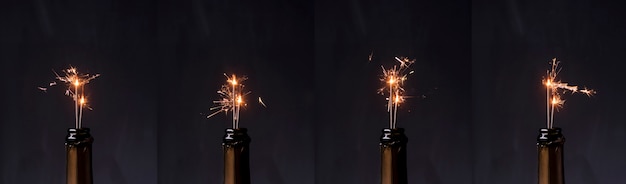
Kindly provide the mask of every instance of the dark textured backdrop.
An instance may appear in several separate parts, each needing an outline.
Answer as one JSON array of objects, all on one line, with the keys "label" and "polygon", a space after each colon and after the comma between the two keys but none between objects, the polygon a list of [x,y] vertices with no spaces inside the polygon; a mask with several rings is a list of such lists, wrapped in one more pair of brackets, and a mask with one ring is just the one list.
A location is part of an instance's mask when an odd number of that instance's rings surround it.
[{"label": "dark textured backdrop", "polygon": [[[409,141],[407,146],[409,183],[468,183],[471,179],[472,158],[470,130],[471,126],[470,61],[470,15],[469,1],[440,2],[434,1],[423,2],[415,1],[323,1],[316,1],[315,12],[315,92],[316,96],[315,131],[317,141],[315,145],[316,183],[354,183],[371,184],[380,183],[380,156],[378,144],[383,127],[389,127],[385,97],[376,93],[380,85],[381,64],[388,68],[397,63],[393,56],[406,56],[417,61],[412,67],[415,72],[405,84],[406,94],[413,97],[400,106],[398,116],[398,127],[405,128]],[[373,53],[373,60],[368,62],[368,56]]]},{"label": "dark textured backdrop", "polygon": [[[216,92],[226,80],[222,73],[247,75],[246,88],[252,92],[248,97],[248,108],[241,110],[240,127],[248,128],[252,141],[250,147],[251,180],[260,184],[286,184],[297,183],[314,184],[313,144],[314,140],[313,119],[314,88],[313,83],[313,11],[311,2],[259,2],[219,1],[161,2],[158,9],[158,48],[160,67],[158,97],[158,181],[164,183],[222,183],[223,158],[221,144],[225,129],[231,126],[231,116],[222,114],[206,119],[213,101],[219,97]],[[267,109],[256,103],[259,96],[263,98]]]},{"label": "dark textured backdrop", "polygon": [[105,1],[1,1],[0,6],[0,71],[2,89],[0,93],[1,104],[0,143],[0,183],[65,183],[65,160],[64,139],[67,129],[74,126],[73,103],[70,97],[63,96],[64,90],[62,85],[51,88],[45,93],[37,89],[38,86],[45,86],[54,79],[53,68],[58,72],[71,64],[78,67],[79,71],[103,74],[88,85],[87,94],[94,110],[84,112],[83,125],[90,128],[95,140],[93,147],[94,176],[96,183],[157,183],[157,123],[156,107],[157,73],[156,31],[155,4],[147,2]]},{"label": "dark textured backdrop", "polygon": [[[248,128],[253,140],[251,147],[251,160],[252,180],[256,183],[278,184],[285,183],[314,183],[313,120],[313,2],[276,2],[270,3],[234,1],[38,1],[5,1],[0,7],[2,44],[0,49],[2,84],[1,164],[0,183],[63,183],[65,174],[63,139],[68,128],[74,125],[72,100],[68,97],[63,97],[63,87],[51,88],[46,94],[36,88],[53,80],[52,69],[60,70],[72,64],[84,71],[103,75],[90,83],[88,89],[94,111],[85,112],[84,125],[91,128],[95,138],[93,167],[95,183],[222,183],[222,166],[221,141],[225,128],[230,126],[229,116],[221,115],[206,119],[213,101],[219,97],[216,92],[225,81],[223,72],[248,75],[247,87],[253,92],[249,99],[249,107],[242,112],[241,126]],[[268,107],[263,109],[255,103],[257,96],[262,96]]]},{"label": "dark textured backdrop", "polygon": [[584,85],[598,90],[596,97],[589,98],[581,94],[565,95],[565,105],[555,116],[555,126],[561,127],[567,140],[565,144],[565,179],[568,184],[613,183],[624,183],[626,177],[621,171],[626,169],[625,149],[626,141],[624,82],[626,75],[623,71],[626,54],[626,25],[622,21],[626,15],[625,6],[618,3],[609,3],[593,1],[524,1],[510,0],[497,2],[477,0],[472,2],[472,66],[473,122],[472,131],[475,138],[472,145],[475,151],[473,171],[475,178],[473,183],[503,183],[520,184],[536,183],[537,171],[536,137],[540,128],[545,126],[545,89],[541,83],[542,77],[549,67],[548,62],[555,57],[562,61],[561,79],[571,84]]},{"label": "dark textured backdrop", "polygon": [[[619,183],[626,180],[620,172],[626,169],[625,148],[626,126],[623,122],[626,99],[621,95],[626,42],[623,5],[581,1],[528,2],[511,0],[492,2],[459,0],[450,2],[328,0],[255,2],[233,1],[86,1],[11,0],[0,2],[0,120],[0,183],[64,183],[65,155],[62,142],[67,128],[73,126],[72,102],[59,85],[45,93],[36,89],[54,79],[51,69],[61,70],[72,63],[82,71],[103,74],[89,85],[90,101],[95,110],[85,113],[84,125],[91,128],[94,138],[94,175],[96,183],[222,183],[221,139],[230,122],[228,116],[220,115],[206,119],[220,85],[225,82],[224,72],[248,75],[247,88],[251,90],[248,108],[242,111],[241,126],[248,128],[251,138],[251,159],[252,179],[256,184],[327,183],[379,183],[378,139],[388,120],[383,96],[376,94],[381,65],[390,66],[395,55],[416,59],[406,90],[413,97],[400,107],[398,126],[407,129],[409,182],[417,183],[534,183],[536,179],[536,157],[535,139],[540,128],[545,126],[544,93],[541,80],[551,58],[557,57],[564,62],[561,77],[567,81],[597,89],[598,96],[567,95],[565,107],[556,116],[555,125],[563,128],[567,141],[565,145],[566,179],[568,183]],[[264,108],[254,102],[259,95],[269,107]]]}]

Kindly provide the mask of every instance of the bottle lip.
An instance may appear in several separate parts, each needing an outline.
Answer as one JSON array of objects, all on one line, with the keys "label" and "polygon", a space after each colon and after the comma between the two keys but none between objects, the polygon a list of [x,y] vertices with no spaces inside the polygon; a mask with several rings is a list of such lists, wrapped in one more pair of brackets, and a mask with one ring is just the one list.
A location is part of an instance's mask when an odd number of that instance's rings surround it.
[{"label": "bottle lip", "polygon": [[562,132],[561,128],[555,127],[550,129],[548,128],[542,128],[539,130],[539,134],[537,137],[537,144],[540,145],[551,145],[557,143],[561,143],[565,142],[565,139],[562,133]]},{"label": "bottle lip", "polygon": [[74,128],[68,128],[66,137],[65,138],[65,145],[76,146],[91,144],[93,142],[93,138],[90,133],[90,129],[88,128],[78,128],[80,129]]},{"label": "bottle lip", "polygon": [[388,145],[405,144],[408,140],[407,136],[403,133],[405,129],[401,128],[392,129],[388,128],[383,128],[382,130],[382,134],[380,138],[380,144],[383,145]]},{"label": "bottle lip", "polygon": [[558,127],[554,127],[552,128],[540,128],[540,130],[538,131],[543,132],[561,132],[562,130],[562,129]]},{"label": "bottle lip", "polygon": [[232,128],[228,128],[226,129],[225,130],[225,134],[223,138],[223,144],[230,144],[234,145],[241,144],[246,144],[252,141],[251,140],[251,139],[247,133],[247,129],[245,128],[234,129]]},{"label": "bottle lip", "polygon": [[247,132],[247,128],[240,128],[236,129],[230,128],[226,128],[225,131],[227,133],[245,133]]},{"label": "bottle lip", "polygon": [[387,128],[383,128],[382,131],[384,133],[404,133],[405,131],[405,129],[403,128],[397,128],[393,129]]},{"label": "bottle lip", "polygon": [[89,132],[90,130],[90,128],[82,127],[84,128],[68,128],[68,132]]}]

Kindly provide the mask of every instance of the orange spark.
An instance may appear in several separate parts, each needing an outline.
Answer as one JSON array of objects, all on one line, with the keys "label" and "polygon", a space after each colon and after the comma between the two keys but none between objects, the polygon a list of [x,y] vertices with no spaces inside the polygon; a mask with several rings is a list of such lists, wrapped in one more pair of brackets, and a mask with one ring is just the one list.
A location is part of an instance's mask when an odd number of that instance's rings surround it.
[{"label": "orange spark", "polygon": [[[64,75],[62,77],[57,73],[53,71],[55,75],[55,79],[67,84],[68,87],[65,91],[65,95],[70,96],[74,100],[75,106],[75,120],[76,128],[82,128],[82,109],[85,108],[91,109],[87,104],[86,98],[84,96],[84,86],[94,79],[100,76],[100,74],[91,75],[89,74],[83,74],[79,73],[75,67],[70,67],[70,68],[62,70]],[[54,81],[49,83],[49,86],[55,86],[57,83]],[[45,91],[48,89],[44,87],[40,87],[38,88]]]},{"label": "orange spark", "polygon": [[560,62],[555,58],[553,58],[550,64],[551,66],[550,70],[547,71],[547,75],[543,81],[546,86],[546,94],[547,104],[546,108],[547,128],[551,129],[553,126],[553,118],[555,113],[558,109],[562,107],[565,102],[566,101],[562,99],[561,95],[568,91],[572,93],[580,92],[587,95],[587,96],[591,96],[596,93],[593,89],[582,88],[582,89],[577,86],[572,86],[565,82],[557,81],[557,77],[561,69],[559,66]]},{"label": "orange spark", "polygon": [[378,90],[378,93],[385,95],[387,91],[389,96],[387,99],[388,103],[387,106],[387,110],[390,114],[390,128],[395,129],[396,125],[397,109],[398,105],[402,102],[403,97],[402,95],[404,91],[403,86],[404,82],[407,78],[408,75],[413,73],[413,71],[409,71],[410,64],[414,64],[415,60],[410,60],[407,58],[401,58],[395,57],[394,59],[400,63],[400,65],[395,65],[391,68],[387,69],[383,66],[381,66],[383,73],[382,77],[380,80],[388,83]]}]

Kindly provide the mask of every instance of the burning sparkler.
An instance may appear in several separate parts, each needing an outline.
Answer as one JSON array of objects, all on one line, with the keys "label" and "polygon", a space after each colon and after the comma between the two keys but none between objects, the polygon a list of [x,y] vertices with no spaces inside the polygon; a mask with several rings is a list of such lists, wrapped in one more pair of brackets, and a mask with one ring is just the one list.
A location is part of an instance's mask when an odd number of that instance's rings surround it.
[{"label": "burning sparkler", "polygon": [[[242,77],[238,78],[234,74],[230,76],[223,74],[227,79],[227,83],[222,85],[221,89],[216,92],[221,96],[221,100],[216,100],[212,102],[217,105],[209,109],[212,111],[217,110],[211,114],[206,117],[209,118],[221,112],[229,113],[227,112],[232,110],[232,114],[233,120],[232,125],[233,129],[239,129],[239,118],[240,110],[242,106],[247,106],[244,100],[245,96],[251,93],[250,91],[244,91],[244,85],[241,83],[246,80],[246,77]],[[258,102],[265,107],[265,104],[261,98],[262,97],[258,97]]]},{"label": "burning sparkler", "polygon": [[553,58],[551,63],[551,68],[547,71],[547,75],[543,81],[544,85],[546,85],[546,98],[547,110],[546,108],[547,116],[547,128],[552,130],[553,124],[553,119],[555,111],[563,105],[565,101],[561,98],[561,94],[563,94],[568,91],[572,93],[580,92],[588,96],[592,96],[596,93],[594,90],[585,88],[580,88],[577,86],[571,86],[567,84],[569,83],[562,82],[556,79],[558,74],[561,70],[558,66],[560,62],[555,58]]},{"label": "burning sparkler", "polygon": [[[99,74],[92,75],[88,74],[83,74],[79,73],[75,67],[71,67],[62,71],[65,76],[61,76],[57,73],[53,71],[56,77],[54,78],[57,80],[67,84],[68,86],[65,92],[65,95],[72,97],[75,103],[75,125],[78,130],[82,127],[82,114],[83,108],[92,109],[88,106],[86,97],[84,94],[84,86],[97,77],[101,75]],[[57,85],[55,81],[49,83],[49,87]],[[47,87],[37,87],[43,91],[47,91]]]},{"label": "burning sparkler", "polygon": [[397,111],[398,105],[404,101],[405,96],[403,96],[404,89],[403,86],[405,80],[407,80],[407,76],[414,72],[409,70],[410,65],[416,61],[403,57],[401,58],[395,57],[395,60],[401,64],[399,66],[395,65],[391,68],[387,69],[383,66],[381,66],[383,73],[382,77],[380,80],[386,84],[382,87],[377,92],[383,95],[388,91],[389,97],[385,99],[388,101],[387,106],[387,110],[389,113],[389,124],[391,129],[395,129],[397,120]]}]

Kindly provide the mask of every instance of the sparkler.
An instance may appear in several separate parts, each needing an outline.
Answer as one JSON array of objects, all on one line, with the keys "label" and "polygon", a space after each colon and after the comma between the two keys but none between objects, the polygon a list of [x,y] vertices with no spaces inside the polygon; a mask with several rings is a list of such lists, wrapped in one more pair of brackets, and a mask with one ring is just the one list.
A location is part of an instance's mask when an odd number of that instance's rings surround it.
[{"label": "sparkler", "polygon": [[587,89],[586,87],[580,88],[577,86],[571,86],[567,84],[569,83],[558,81],[557,76],[561,70],[559,67],[560,61],[553,57],[551,64],[551,68],[547,72],[547,76],[543,80],[544,85],[546,85],[546,96],[547,128],[552,129],[553,125],[553,121],[555,110],[558,110],[558,108],[562,107],[565,102],[566,101],[562,99],[561,94],[565,94],[567,92],[575,93],[579,92],[584,94],[588,96],[593,96],[596,92],[591,89]]},{"label": "sparkler", "polygon": [[397,122],[397,111],[399,104],[404,101],[405,96],[403,96],[404,90],[403,86],[405,81],[408,75],[413,73],[414,71],[409,71],[410,64],[414,64],[415,60],[409,60],[408,58],[404,57],[399,58],[395,56],[395,60],[401,64],[399,66],[395,65],[391,68],[387,69],[383,66],[381,66],[383,74],[380,80],[385,83],[382,88],[380,88],[377,92],[383,95],[388,91],[388,95],[390,96],[385,99],[388,101],[387,106],[387,110],[389,113],[389,124],[391,129],[395,129]]},{"label": "sparkler", "polygon": [[[84,86],[97,77],[101,75],[99,74],[92,75],[88,74],[83,74],[79,73],[75,67],[70,66],[70,68],[62,70],[64,75],[65,76],[61,76],[53,70],[55,75],[55,79],[68,85],[68,87],[65,92],[65,95],[72,97],[75,103],[75,125],[78,130],[82,127],[82,116],[83,108],[88,108],[86,109],[93,110],[88,106],[86,97],[84,94]],[[55,81],[49,83],[48,87],[54,86],[57,84]],[[47,87],[37,87],[43,91],[47,91]]]},{"label": "sparkler", "polygon": [[[232,116],[233,120],[232,125],[233,129],[239,129],[239,118],[240,110],[242,106],[247,106],[244,100],[245,96],[251,93],[250,91],[244,91],[245,86],[241,83],[247,79],[247,77],[242,77],[238,78],[234,73],[230,77],[224,73],[224,75],[227,79],[227,83],[222,85],[221,89],[216,92],[221,96],[221,100],[216,100],[212,102],[217,105],[209,109],[212,111],[217,110],[211,114],[206,117],[209,118],[221,112],[229,113],[227,112],[232,110]],[[261,97],[258,97],[258,102],[265,107],[266,106]]]}]

